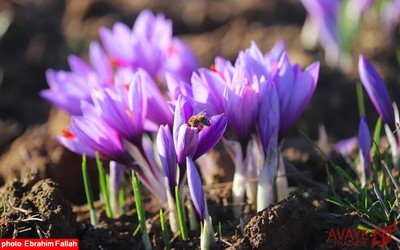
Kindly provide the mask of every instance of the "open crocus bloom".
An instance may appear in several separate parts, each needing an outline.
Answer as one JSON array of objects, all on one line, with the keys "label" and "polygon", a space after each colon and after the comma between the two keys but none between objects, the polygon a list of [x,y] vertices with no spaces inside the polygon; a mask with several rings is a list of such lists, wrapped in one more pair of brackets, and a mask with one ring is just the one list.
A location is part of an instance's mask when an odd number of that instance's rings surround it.
[{"label": "open crocus bloom", "polygon": [[50,89],[42,90],[40,93],[41,96],[49,101],[54,105],[62,109],[72,115],[81,115],[81,101],[83,100],[91,102],[90,94],[93,89],[105,88],[113,85],[113,79],[114,77],[112,67],[105,53],[98,42],[92,42],[90,45],[89,54],[91,65],[89,65],[77,56],[69,56],[68,61],[71,71],[58,71],[50,69],[46,70],[46,77],[50,87]]},{"label": "open crocus bloom", "polygon": [[132,159],[127,153],[123,145],[123,141],[120,135],[111,127],[101,120],[93,106],[94,105],[84,102],[82,104],[82,108],[83,116],[73,116],[69,129],[59,136],[57,138],[63,145],[72,151],[79,154],[85,154],[90,157],[95,157],[95,152],[98,152],[101,158],[108,160],[114,160],[122,164],[131,165]]},{"label": "open crocus bloom", "polygon": [[281,139],[294,124],[302,113],[313,95],[317,85],[319,70],[319,63],[317,62],[309,66],[304,71],[303,72],[298,64],[291,65],[288,55],[284,52],[281,57],[277,66],[277,71],[273,78],[275,83],[279,98],[280,114],[280,130],[279,134]]},{"label": "open crocus bloom", "polygon": [[[46,75],[50,89],[42,90],[41,96],[71,115],[81,115],[80,102],[83,100],[91,102],[91,91],[99,89],[112,87],[115,83],[115,74],[122,69],[128,69],[134,72],[142,70],[147,72],[149,76],[147,78],[160,80],[164,83],[166,73],[181,81],[189,82],[192,72],[198,68],[197,58],[188,46],[181,40],[172,36],[172,21],[165,18],[163,14],[154,15],[150,10],[144,10],[139,15],[132,29],[122,23],[116,23],[111,30],[104,27],[100,29],[100,36],[104,49],[98,41],[91,42],[89,52],[90,64],[86,63],[77,56],[70,56],[68,60],[71,71],[65,71],[47,70]],[[155,84],[148,83],[145,88],[150,94],[147,99],[160,91]],[[153,112],[154,116],[164,120],[165,115],[158,115],[169,113],[162,109],[159,113]],[[146,122],[146,127],[151,126],[154,133],[158,130],[158,126]],[[173,119],[170,113],[168,118]],[[158,90],[153,93],[154,88]]]},{"label": "open crocus bloom", "polygon": [[173,75],[179,80],[189,81],[192,71],[196,70],[198,66],[197,60],[192,50],[183,42],[179,39],[172,36],[172,21],[168,19],[162,14],[154,15],[150,10],[144,10],[138,16],[132,29],[122,23],[116,23],[111,30],[107,28],[101,28],[99,33],[103,44],[114,65],[121,67],[130,67],[135,70],[141,68],[147,71],[152,78],[159,78],[164,80],[164,74],[167,72]]}]

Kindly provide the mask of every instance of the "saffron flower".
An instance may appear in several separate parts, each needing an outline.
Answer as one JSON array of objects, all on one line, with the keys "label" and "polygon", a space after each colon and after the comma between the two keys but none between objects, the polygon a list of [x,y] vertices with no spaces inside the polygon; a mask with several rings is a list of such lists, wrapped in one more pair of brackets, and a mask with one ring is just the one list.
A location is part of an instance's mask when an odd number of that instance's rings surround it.
[{"label": "saffron flower", "polygon": [[297,64],[292,65],[286,52],[283,52],[278,63],[276,72],[273,77],[279,98],[280,122],[280,129],[279,134],[281,139],[294,124],[302,113],[313,95],[317,86],[319,70],[319,62],[315,62],[302,71],[300,66]]},{"label": "saffron flower", "polygon": [[104,88],[112,86],[114,75],[111,63],[109,61],[104,51],[98,42],[93,41],[90,45],[89,54],[91,65],[89,65],[77,56],[73,55],[69,56],[68,61],[71,71],[58,71],[50,69],[46,70],[46,76],[50,89],[42,90],[39,94],[54,105],[62,109],[72,115],[81,115],[81,100],[91,102],[91,92],[93,89]]},{"label": "saffron flower", "polygon": [[221,114],[208,117],[205,117],[209,122],[211,124],[202,126],[201,128],[189,123],[190,118],[197,115],[194,111],[193,106],[189,101],[182,96],[179,96],[175,109],[173,129],[173,135],[175,148],[177,156],[178,164],[184,163],[186,156],[191,156],[193,160],[195,160],[215,146],[222,136],[225,131],[227,124],[227,118],[225,114]]},{"label": "saffron flower", "polygon": [[392,106],[392,102],[389,95],[388,91],[382,79],[375,69],[368,61],[363,55],[359,55],[359,61],[358,68],[360,76],[361,81],[364,87],[367,92],[370,99],[376,109],[384,122],[389,126],[393,132],[396,128],[394,110]]},{"label": "saffron flower", "polygon": [[196,57],[190,48],[178,38],[173,37],[172,30],[172,21],[168,19],[161,13],[154,15],[150,10],[143,10],[137,18],[132,29],[122,23],[115,23],[112,30],[104,27],[99,30],[101,40],[114,65],[121,67],[130,67],[135,70],[141,68],[147,71],[152,78],[159,78],[164,80],[164,74],[168,72],[180,80],[189,81],[192,71],[196,70],[198,66]]},{"label": "saffron flower", "polygon": [[[46,75],[50,89],[42,90],[40,95],[56,106],[64,110],[71,115],[82,115],[80,104],[82,100],[92,103],[91,94],[93,90],[112,87],[116,85],[115,76],[120,70],[127,69],[135,72],[141,70],[147,71],[150,76],[145,78],[154,79],[145,87],[148,94],[148,99],[151,103],[162,95],[153,80],[158,79],[165,83],[165,74],[169,74],[179,80],[189,82],[192,72],[197,69],[198,65],[196,57],[189,47],[181,40],[172,36],[172,21],[165,18],[163,14],[155,15],[148,10],[144,10],[139,15],[132,29],[121,23],[116,23],[112,30],[102,27],[99,32],[103,48],[99,42],[95,41],[91,42],[89,52],[90,64],[85,62],[77,56],[70,56],[68,60],[71,71],[65,71],[47,70]],[[166,111],[169,109],[164,107],[160,110],[155,109],[149,113],[149,118],[146,122],[146,128],[156,132],[160,124],[164,124],[169,118],[172,124],[172,114]]]},{"label": "saffron flower", "polygon": [[274,201],[273,188],[274,179],[278,168],[279,139],[280,113],[279,99],[277,91],[275,88],[275,83],[270,82],[262,91],[258,124],[262,146],[265,158],[264,164],[262,166],[259,170],[257,192],[257,211],[260,211],[266,207]]},{"label": "saffron flower", "polygon": [[369,131],[365,115],[361,118],[359,126],[359,139],[358,137],[360,148],[360,165],[361,184],[363,186],[365,186],[367,182],[371,179],[372,175],[371,171],[370,150],[372,145],[370,132]]},{"label": "saffron flower", "polygon": [[[165,184],[167,192],[168,205],[171,211],[170,215],[171,225],[171,229],[175,232],[178,230],[176,210],[175,206],[174,191],[175,187],[182,184],[183,177],[185,176],[186,168],[190,168],[187,164],[187,159],[190,158],[191,163],[211,149],[221,138],[226,128],[227,122],[226,116],[222,114],[205,118],[210,124],[203,127],[196,127],[188,122],[196,115],[193,110],[192,104],[183,96],[179,96],[175,108],[174,121],[172,133],[168,125],[160,127],[157,137],[157,147],[165,178]],[[193,172],[192,172],[187,174],[190,179]],[[196,180],[188,180],[191,183]],[[180,167],[178,170],[178,164]]]},{"label": "saffron flower", "polygon": [[[93,104],[83,103],[82,108],[83,113],[82,116],[73,116],[70,128],[70,132],[58,137],[59,141],[65,146],[74,152],[80,154],[84,153],[93,158],[96,150],[104,160],[114,161],[136,171],[144,184],[159,198],[162,203],[166,201],[166,197],[165,190],[157,184],[162,182],[162,172],[160,167],[156,164],[152,148],[152,144],[151,140],[144,136],[144,117],[146,101],[143,96],[141,90],[142,84],[134,79],[126,88],[122,85],[117,85],[115,89],[102,89],[93,93]],[[117,164],[115,171],[122,169]],[[112,181],[113,186],[118,186],[119,184]],[[120,173],[115,173],[116,181]]]},{"label": "saffron flower", "polygon": [[131,165],[132,160],[127,153],[123,145],[123,141],[117,132],[101,120],[93,106],[90,103],[82,102],[82,108],[83,116],[73,116],[69,130],[63,131],[63,135],[57,136],[59,142],[72,151],[79,154],[85,154],[90,157],[95,158],[95,152],[99,153],[100,157],[106,160],[114,160],[122,164]]}]

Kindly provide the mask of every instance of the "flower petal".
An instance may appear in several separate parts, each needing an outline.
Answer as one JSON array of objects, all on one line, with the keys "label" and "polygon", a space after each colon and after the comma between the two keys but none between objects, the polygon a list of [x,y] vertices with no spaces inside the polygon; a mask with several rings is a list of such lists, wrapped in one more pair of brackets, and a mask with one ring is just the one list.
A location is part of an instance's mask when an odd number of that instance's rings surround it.
[{"label": "flower petal", "polygon": [[159,130],[157,136],[157,147],[159,155],[165,176],[167,177],[169,188],[173,191],[178,182],[176,181],[177,175],[177,159],[172,135],[170,129],[168,125],[162,125]]},{"label": "flower petal", "polygon": [[227,124],[228,120],[225,114],[221,114],[219,115],[213,116],[209,118],[210,124],[210,126],[206,126],[199,132],[198,143],[196,151],[193,157],[194,161],[195,160],[207,152],[217,144],[222,137],[226,129]]},{"label": "flower petal", "polygon": [[200,177],[198,173],[195,165],[191,157],[186,157],[187,174],[188,178],[188,184],[191,197],[193,203],[200,220],[202,222],[204,218],[205,204],[204,193],[202,183]]}]

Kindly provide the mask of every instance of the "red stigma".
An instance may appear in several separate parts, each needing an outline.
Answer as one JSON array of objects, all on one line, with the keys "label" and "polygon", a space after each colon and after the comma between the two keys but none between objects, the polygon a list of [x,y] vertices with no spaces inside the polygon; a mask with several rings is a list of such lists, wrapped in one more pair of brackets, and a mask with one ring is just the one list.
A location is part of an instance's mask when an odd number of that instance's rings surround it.
[{"label": "red stigma", "polygon": [[71,139],[72,140],[76,138],[75,135],[74,136],[68,127],[67,129],[63,129],[61,132],[62,136],[68,139]]},{"label": "red stigma", "polygon": [[130,83],[123,83],[123,85],[124,89],[128,91],[130,86]]},{"label": "red stigma", "polygon": [[172,44],[170,44],[167,48],[167,54],[170,55],[176,54],[177,51],[176,46],[175,46]]},{"label": "red stigma", "polygon": [[215,72],[217,72],[215,65],[211,65],[210,67],[210,71],[211,70]]}]

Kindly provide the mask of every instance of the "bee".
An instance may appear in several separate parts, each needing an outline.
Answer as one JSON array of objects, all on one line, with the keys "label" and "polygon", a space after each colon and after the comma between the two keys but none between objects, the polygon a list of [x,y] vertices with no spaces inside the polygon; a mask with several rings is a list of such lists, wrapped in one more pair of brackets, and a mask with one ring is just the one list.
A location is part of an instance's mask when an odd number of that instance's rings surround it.
[{"label": "bee", "polygon": [[206,113],[203,111],[195,115],[191,116],[186,124],[190,127],[198,128],[198,132],[200,132],[204,127],[205,126],[210,126],[210,121],[205,117]]}]

